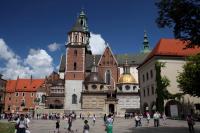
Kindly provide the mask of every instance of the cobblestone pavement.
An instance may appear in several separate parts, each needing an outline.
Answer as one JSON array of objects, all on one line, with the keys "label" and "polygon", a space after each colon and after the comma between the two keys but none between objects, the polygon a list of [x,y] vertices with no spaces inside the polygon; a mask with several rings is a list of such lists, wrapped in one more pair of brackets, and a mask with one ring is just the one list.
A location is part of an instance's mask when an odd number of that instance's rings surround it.
[{"label": "cobblestone pavement", "polygon": [[[142,122],[142,127],[134,127],[135,125],[134,119],[126,119],[126,120],[122,118],[115,118],[113,129],[113,133],[171,133],[189,133],[188,130],[186,121],[170,120],[166,120],[166,124],[163,123],[162,120],[160,122],[161,126],[157,128],[153,126],[153,120],[151,120],[149,125],[147,125],[145,118]],[[30,127],[30,129],[31,133],[54,133],[55,129],[55,125],[56,121],[54,120],[31,120]],[[101,118],[97,118],[95,125],[93,127],[92,120],[93,119],[89,119],[90,131],[90,133],[105,133],[105,127],[103,123],[103,119]],[[72,128],[74,131],[74,133],[82,133],[83,131],[83,120],[79,119],[78,119],[74,121],[73,120]],[[63,120],[61,120],[60,131],[60,133],[68,133],[67,130],[68,124],[67,126],[67,121]],[[198,122],[196,122],[195,127],[195,133],[200,133],[200,123]]]}]

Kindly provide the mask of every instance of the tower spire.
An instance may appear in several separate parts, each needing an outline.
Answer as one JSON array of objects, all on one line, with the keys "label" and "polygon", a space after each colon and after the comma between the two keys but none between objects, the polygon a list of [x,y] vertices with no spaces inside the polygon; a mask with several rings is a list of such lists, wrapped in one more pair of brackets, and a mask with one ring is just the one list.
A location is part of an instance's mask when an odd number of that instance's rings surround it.
[{"label": "tower spire", "polygon": [[146,30],[144,30],[144,34],[143,47],[142,53],[146,53],[150,52],[149,43],[147,34]]}]

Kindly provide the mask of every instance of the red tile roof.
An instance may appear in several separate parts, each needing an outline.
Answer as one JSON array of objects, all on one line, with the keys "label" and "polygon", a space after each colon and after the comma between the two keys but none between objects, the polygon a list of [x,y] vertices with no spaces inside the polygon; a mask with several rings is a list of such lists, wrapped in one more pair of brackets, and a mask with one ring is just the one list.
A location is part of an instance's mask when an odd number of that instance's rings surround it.
[{"label": "red tile roof", "polygon": [[152,58],[152,57],[157,56],[163,56],[184,57],[194,55],[200,53],[200,47],[190,48],[186,48],[186,45],[187,43],[180,40],[174,39],[160,39],[160,40],[155,47],[147,57],[145,60],[141,65],[143,64]]},{"label": "red tile roof", "polygon": [[14,91],[19,92],[21,91],[26,92],[33,92],[37,91],[38,88],[44,83],[45,79],[19,79],[15,80],[8,80],[6,86],[6,92],[16,92]]}]

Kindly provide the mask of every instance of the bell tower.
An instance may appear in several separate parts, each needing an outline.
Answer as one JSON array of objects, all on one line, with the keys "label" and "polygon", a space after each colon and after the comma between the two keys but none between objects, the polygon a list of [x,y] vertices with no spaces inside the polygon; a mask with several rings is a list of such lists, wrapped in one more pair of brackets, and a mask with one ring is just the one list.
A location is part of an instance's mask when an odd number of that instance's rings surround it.
[{"label": "bell tower", "polygon": [[85,78],[85,60],[86,54],[91,54],[91,51],[89,45],[89,41],[90,35],[87,24],[87,19],[86,15],[82,9],[74,25],[70,31],[68,33],[68,41],[66,45],[66,61],[65,80],[65,110],[72,111],[77,111],[81,109],[81,104],[80,102],[82,89],[83,87],[83,82]]}]

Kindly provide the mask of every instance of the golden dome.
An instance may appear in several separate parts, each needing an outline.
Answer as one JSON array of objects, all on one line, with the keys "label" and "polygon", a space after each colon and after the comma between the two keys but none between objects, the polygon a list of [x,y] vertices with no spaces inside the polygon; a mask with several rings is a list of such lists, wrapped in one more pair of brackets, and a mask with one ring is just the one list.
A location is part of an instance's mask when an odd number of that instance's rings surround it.
[{"label": "golden dome", "polygon": [[130,74],[122,74],[119,79],[118,83],[137,83],[134,77]]}]

